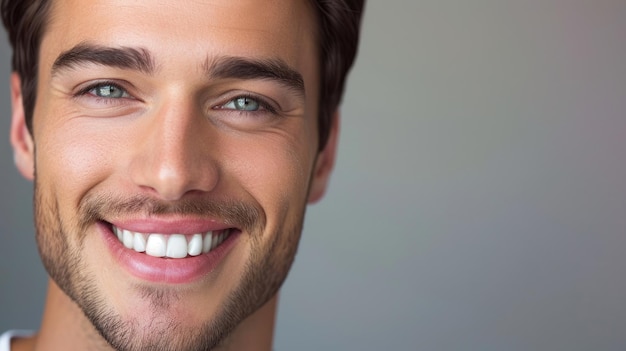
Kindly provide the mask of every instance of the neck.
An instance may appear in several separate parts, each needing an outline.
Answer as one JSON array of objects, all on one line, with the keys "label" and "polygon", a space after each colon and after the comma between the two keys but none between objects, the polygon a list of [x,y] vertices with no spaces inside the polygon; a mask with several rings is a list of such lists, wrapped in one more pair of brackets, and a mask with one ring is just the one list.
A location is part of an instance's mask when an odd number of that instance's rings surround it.
[{"label": "neck", "polygon": [[[45,350],[99,350],[103,351],[113,350],[98,333],[76,304],[50,279],[41,327],[39,333],[31,339],[27,339],[14,343],[14,350],[32,350],[36,351]],[[266,304],[240,323],[236,329],[232,332],[222,346],[214,351],[262,350],[271,351],[278,297],[274,295]]]}]

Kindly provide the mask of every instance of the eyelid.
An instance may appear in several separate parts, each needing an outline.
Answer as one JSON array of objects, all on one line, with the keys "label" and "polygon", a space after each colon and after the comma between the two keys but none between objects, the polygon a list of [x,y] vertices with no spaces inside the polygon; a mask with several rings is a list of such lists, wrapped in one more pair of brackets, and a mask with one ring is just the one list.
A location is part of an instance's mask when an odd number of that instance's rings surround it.
[{"label": "eyelid", "polygon": [[[222,99],[219,100],[222,101],[211,108],[214,110],[226,110],[239,112],[244,113],[258,113],[263,112],[263,110],[273,114],[278,114],[281,109],[279,105],[271,99],[265,98],[259,95],[247,92],[242,92],[240,93],[233,93]],[[230,109],[222,108],[227,104],[239,98],[243,98],[252,99],[257,101],[262,109],[255,111],[249,111]]]},{"label": "eyelid", "polygon": [[[86,87],[79,88],[79,90],[73,94],[74,97],[78,97],[86,95],[91,91],[96,88],[109,85],[114,87],[123,91],[130,96],[123,99],[129,99],[131,98],[136,99],[135,97],[129,90],[124,83],[114,80],[110,80],[104,79],[102,80],[94,81],[87,83]],[[101,97],[94,96],[98,98],[103,98]]]}]

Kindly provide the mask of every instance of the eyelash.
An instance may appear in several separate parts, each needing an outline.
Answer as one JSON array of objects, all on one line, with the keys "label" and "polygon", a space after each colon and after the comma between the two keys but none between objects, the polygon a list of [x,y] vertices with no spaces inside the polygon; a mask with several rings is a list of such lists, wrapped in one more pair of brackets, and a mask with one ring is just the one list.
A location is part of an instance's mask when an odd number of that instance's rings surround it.
[{"label": "eyelash", "polygon": [[117,103],[117,100],[129,99],[127,98],[111,98],[101,97],[90,93],[92,90],[104,87],[105,86],[110,86],[120,90],[130,95],[127,89],[126,89],[118,83],[110,81],[100,81],[95,83],[91,84],[84,88],[78,91],[74,96],[76,98],[84,96],[89,95],[95,99],[99,102],[108,103]]},{"label": "eyelash", "polygon": [[[240,113],[241,114],[252,114],[259,113],[266,111],[277,116],[278,110],[264,99],[254,94],[246,93],[244,94],[239,94],[212,108],[214,110],[222,110]],[[111,98],[101,97],[90,93],[92,90],[106,86],[110,86],[123,91],[130,95],[126,89],[118,83],[111,81],[101,81],[89,85],[76,93],[73,97],[79,97],[89,95],[98,100],[98,102],[109,103],[117,103],[117,100],[122,100],[128,98]],[[242,99],[240,98],[250,99],[256,101],[259,105],[260,109],[256,111],[250,111],[230,109],[223,108],[223,106],[237,99]]]},{"label": "eyelash", "polygon": [[[243,94],[239,94],[212,108],[214,110],[222,110],[235,112],[243,114],[248,114],[261,113],[265,111],[275,115],[279,113],[273,105],[269,103],[264,99],[256,95],[248,93]],[[225,105],[238,99],[243,99],[249,99],[253,100],[257,102],[260,108],[256,111],[249,111],[223,108]]]}]

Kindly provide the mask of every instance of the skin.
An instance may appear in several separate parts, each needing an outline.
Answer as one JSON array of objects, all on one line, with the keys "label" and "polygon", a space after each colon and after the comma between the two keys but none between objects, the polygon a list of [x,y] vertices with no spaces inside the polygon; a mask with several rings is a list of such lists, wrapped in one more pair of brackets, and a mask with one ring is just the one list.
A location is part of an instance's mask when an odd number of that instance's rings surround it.
[{"label": "skin", "polygon": [[[158,0],[90,2],[66,0],[54,2],[50,24],[42,40],[33,134],[25,126],[19,75],[12,75],[12,116],[11,139],[19,172],[35,182],[35,213],[39,251],[51,278],[41,329],[35,337],[14,342],[16,350],[109,350],[112,342],[118,349],[181,349],[216,344],[216,350],[270,350],[279,288],[287,274],[295,254],[307,202],[318,201],[324,193],[335,158],[338,116],[334,120],[328,145],[318,152],[317,125],[319,79],[314,11],[306,1],[264,1],[236,0],[179,2]],[[128,272],[105,247],[100,223],[139,220],[179,223],[200,218],[202,214],[182,211],[180,204],[242,204],[259,212],[249,226],[240,225],[241,232],[230,249],[211,272],[188,283],[167,283],[146,281]],[[242,79],[206,77],[203,68],[223,56],[280,60],[302,76],[305,94],[298,94],[277,81],[264,79]],[[156,68],[152,73],[98,64],[86,64],[53,72],[53,64],[62,53],[82,43],[111,47],[132,47],[149,51]],[[232,110],[232,99],[247,93],[271,102],[275,113],[263,108],[249,113]],[[82,89],[104,79],[115,83],[126,92],[120,99],[102,98]],[[153,214],[148,206],[114,211],[117,204],[138,199],[162,205],[168,210]],[[104,314],[120,325],[127,336],[113,335],[102,326]],[[222,212],[206,211],[211,218],[237,224],[237,218],[220,218]],[[92,199],[104,196],[110,203],[93,204]],[[87,216],[84,208],[88,206],[96,216]]]}]

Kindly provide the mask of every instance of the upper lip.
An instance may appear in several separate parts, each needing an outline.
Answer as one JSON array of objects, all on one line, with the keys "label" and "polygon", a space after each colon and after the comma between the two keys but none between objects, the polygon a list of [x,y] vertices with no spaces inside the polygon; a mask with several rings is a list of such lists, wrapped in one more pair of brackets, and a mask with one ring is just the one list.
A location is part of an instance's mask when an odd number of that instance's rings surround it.
[{"label": "upper lip", "polygon": [[133,232],[146,233],[175,234],[193,234],[235,228],[235,226],[216,219],[208,218],[195,218],[175,217],[171,218],[157,217],[151,217],[149,218],[138,218],[119,220],[113,220],[107,222],[118,228],[125,229]]}]

